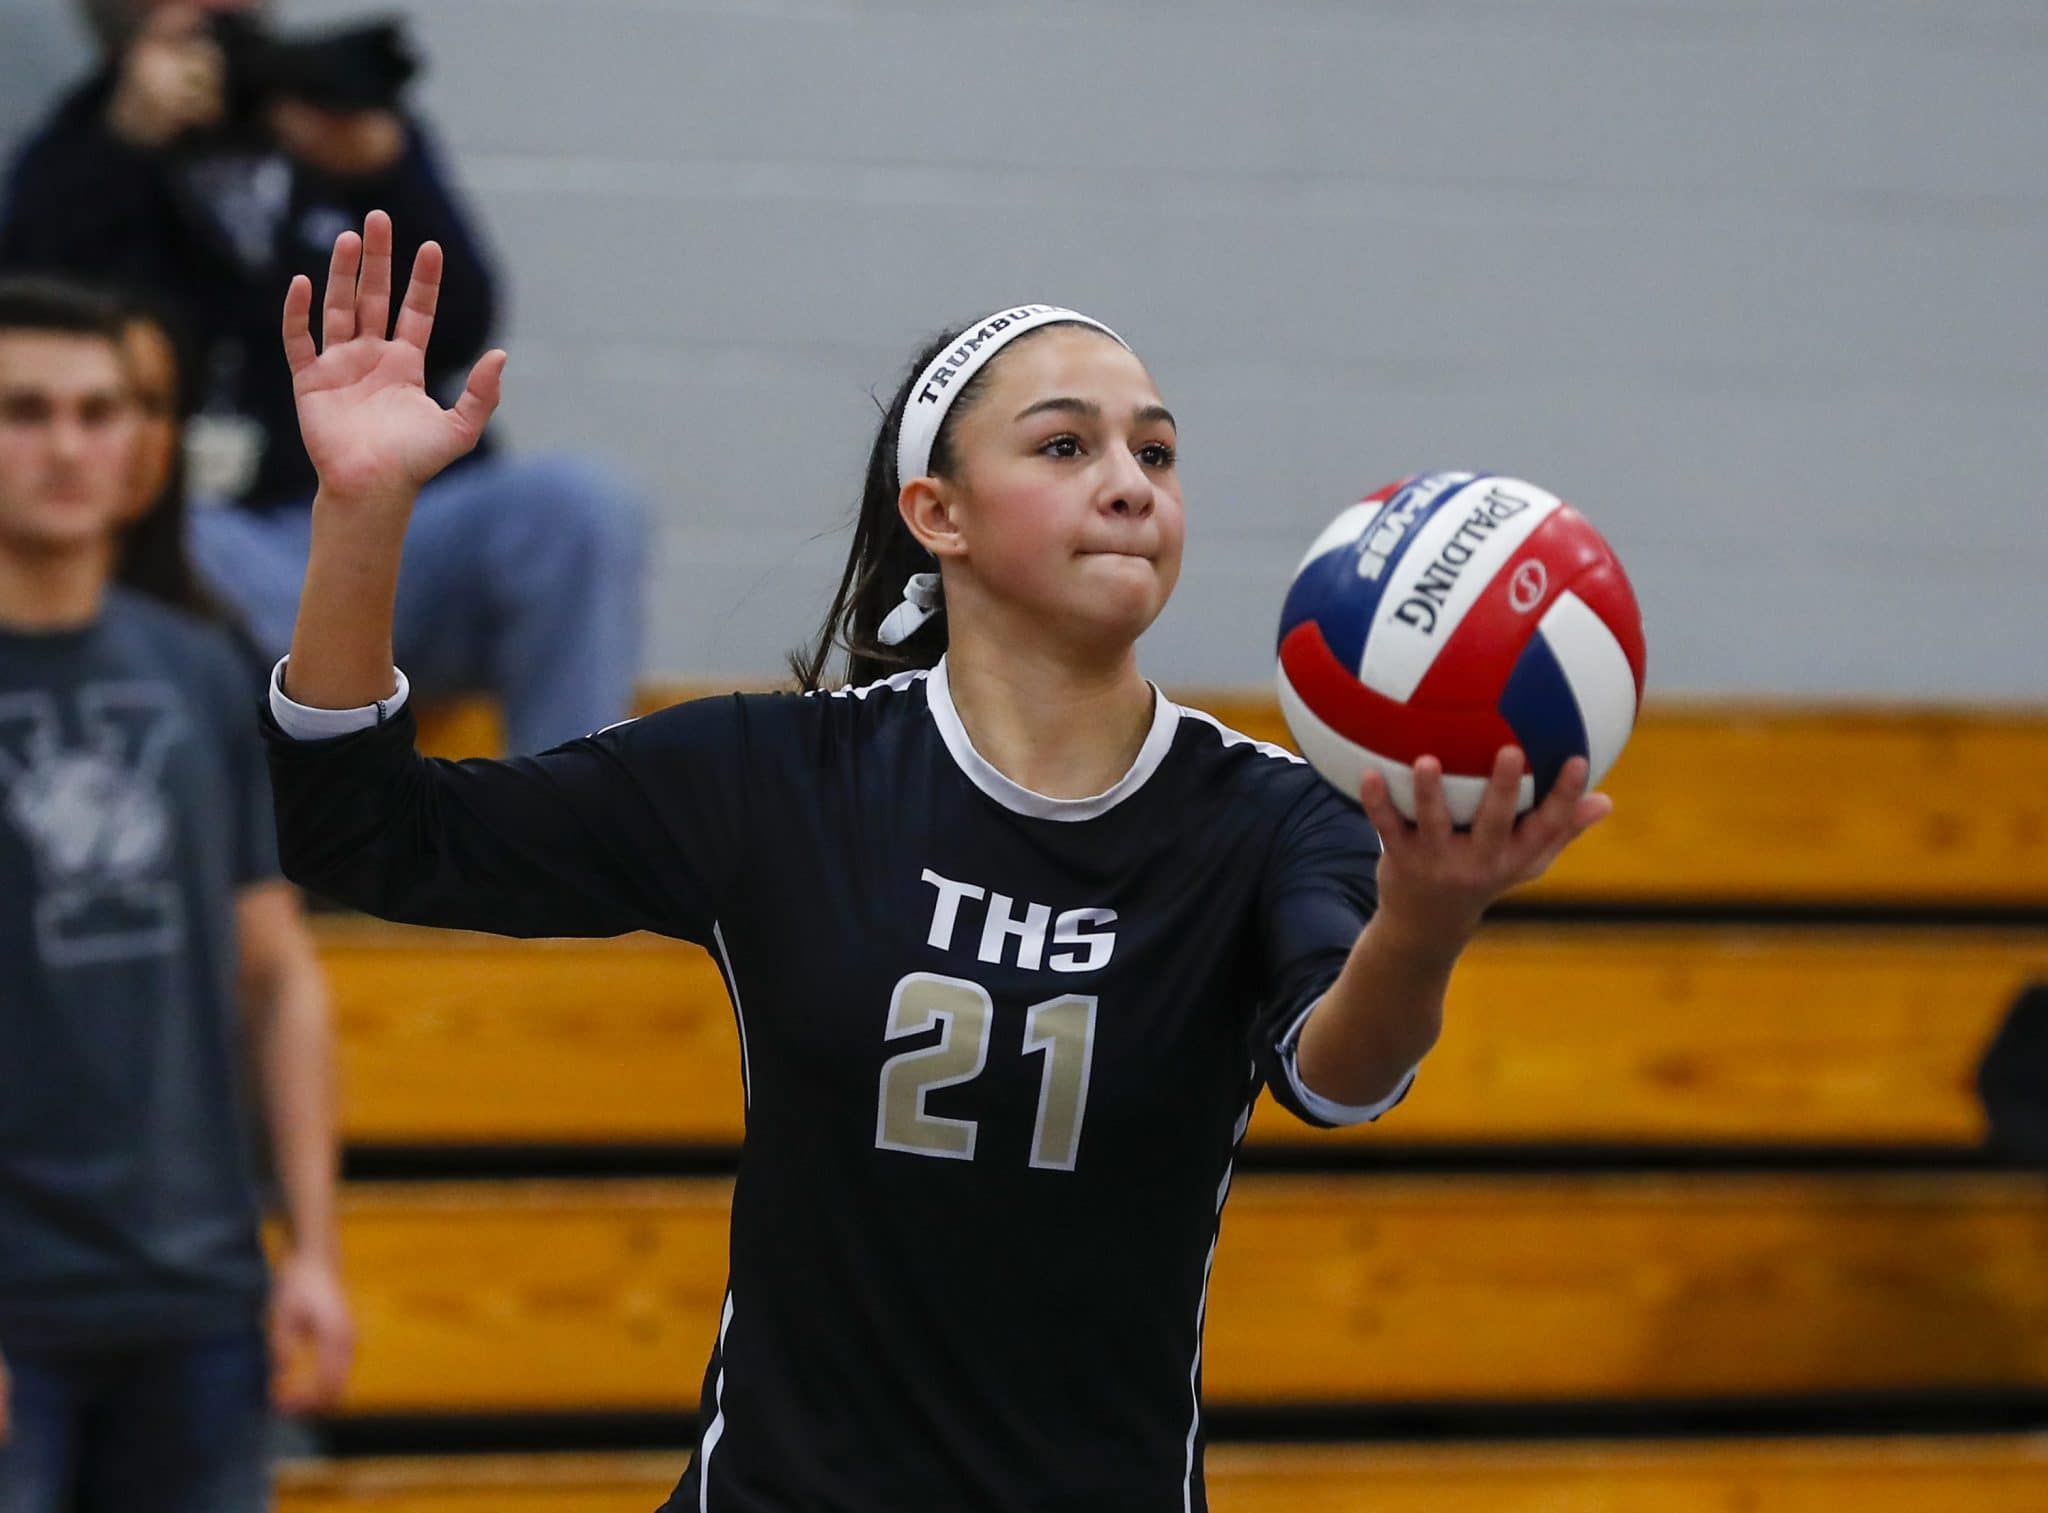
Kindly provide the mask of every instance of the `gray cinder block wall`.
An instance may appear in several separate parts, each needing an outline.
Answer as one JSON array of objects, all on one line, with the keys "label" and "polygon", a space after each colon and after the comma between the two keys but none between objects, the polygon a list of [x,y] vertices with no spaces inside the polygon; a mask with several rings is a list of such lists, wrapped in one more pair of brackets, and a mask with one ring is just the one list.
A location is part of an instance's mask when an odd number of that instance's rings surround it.
[{"label": "gray cinder block wall", "polygon": [[[1407,471],[1465,464],[1524,474],[1578,502],[1623,553],[1648,615],[1654,686],[1679,693],[2048,699],[2048,298],[2048,11],[2035,0],[1932,6],[1913,0],[1527,0],[1424,5],[1334,0],[1107,0],[1070,4],[828,0],[419,0],[411,8],[433,67],[422,94],[490,231],[513,290],[508,437],[610,454],[647,487],[660,518],[649,672],[680,677],[768,676],[824,606],[881,394],[917,340],[946,322],[1018,299],[1058,299],[1099,314],[1134,340],[1182,420],[1191,539],[1182,588],[1144,650],[1150,671],[1178,684],[1262,683],[1286,575],[1325,519],[1369,488]],[[0,132],[18,130],[84,50],[56,0],[0,0]],[[295,0],[284,14],[315,21],[367,9],[356,0]]]}]

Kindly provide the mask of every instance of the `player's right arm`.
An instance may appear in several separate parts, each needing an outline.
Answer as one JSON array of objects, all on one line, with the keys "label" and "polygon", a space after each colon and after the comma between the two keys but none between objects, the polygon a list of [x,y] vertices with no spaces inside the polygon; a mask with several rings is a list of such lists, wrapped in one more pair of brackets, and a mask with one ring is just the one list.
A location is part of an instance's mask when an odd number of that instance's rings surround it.
[{"label": "player's right arm", "polygon": [[704,943],[733,893],[750,821],[745,701],[736,696],[688,702],[541,753],[498,761],[429,759],[415,751],[411,709],[362,711],[363,728],[326,738],[292,735],[284,720],[300,725],[308,710],[279,703],[275,677],[267,727],[280,863],[290,879],[360,911],[396,921],[517,936],[609,936],[644,928]]},{"label": "player's right arm", "polygon": [[268,730],[281,862],[288,877],[379,917],[515,935],[607,935],[645,928],[705,940],[736,865],[745,818],[744,707],[737,699],[699,701],[532,756],[501,762],[443,762],[420,757],[392,658],[392,616],[405,531],[420,487],[475,445],[498,400],[504,353],[483,356],[454,408],[446,411],[424,390],[424,360],[439,288],[440,249],[422,246],[390,337],[392,225],[373,212],[363,230],[337,239],[321,316],[324,341],[317,349],[310,330],[311,283],[295,278],[285,301],[284,335],[306,447],[318,473],[309,562],[290,654],[274,676]]},{"label": "player's right arm", "polygon": [[474,448],[498,402],[506,354],[495,349],[478,360],[455,407],[445,410],[425,389],[425,359],[438,301],[443,259],[437,243],[421,246],[390,338],[393,227],[383,212],[371,212],[362,235],[345,231],[335,242],[321,317],[323,340],[317,349],[310,328],[312,284],[304,275],[293,278],[285,302],[282,340],[292,373],[302,438],[318,476],[309,559],[285,682],[287,696],[303,705],[325,709],[357,708],[394,695],[391,629],[403,542],[414,502],[425,483]]}]

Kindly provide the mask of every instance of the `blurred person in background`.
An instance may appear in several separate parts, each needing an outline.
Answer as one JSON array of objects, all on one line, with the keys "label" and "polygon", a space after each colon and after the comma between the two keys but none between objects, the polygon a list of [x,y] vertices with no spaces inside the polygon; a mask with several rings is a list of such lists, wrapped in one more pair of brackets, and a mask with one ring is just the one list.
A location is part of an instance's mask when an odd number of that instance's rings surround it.
[{"label": "blurred person in background", "polygon": [[1983,1054],[1977,1073],[1977,1085],[1986,1119],[1988,1144],[1995,1153],[2028,1166],[2048,1166],[2048,979],[2027,984],[2016,997]]},{"label": "blurred person in background", "polygon": [[[390,21],[312,37],[279,37],[258,0],[86,0],[106,62],[65,97],[18,157],[0,209],[0,268],[85,277],[147,292],[171,304],[202,339],[192,440],[194,500],[234,506],[196,509],[188,527],[192,553],[210,586],[234,606],[269,659],[287,648],[310,544],[314,474],[298,437],[289,374],[274,350],[278,293],[296,272],[322,280],[333,238],[375,206],[391,210],[414,240],[440,243],[451,275],[428,382],[458,384],[496,319],[496,290],[479,236],[402,91],[416,67],[398,27]],[[638,501],[603,470],[580,459],[495,454],[450,471],[423,499],[398,611],[401,654],[426,694],[487,690],[502,697],[512,748],[538,751],[627,714],[640,656],[645,525]]]},{"label": "blurred person in background", "polygon": [[186,543],[189,514],[185,445],[193,400],[191,341],[179,316],[156,300],[132,297],[121,301],[122,347],[131,387],[135,434],[128,506],[119,537],[115,579],[125,586],[220,625],[250,659],[260,687],[268,665],[240,617],[208,588],[192,564]]},{"label": "blurred person in background", "polygon": [[[337,1401],[353,1345],[338,1273],[333,1052],[324,986],[293,890],[279,877],[247,655],[208,613],[177,533],[180,379],[173,337],[158,321],[66,282],[0,280],[0,1247],[0,1513],[100,1510],[230,1513],[267,1507],[270,1407],[307,1411]],[[259,1088],[289,1224],[275,1279],[266,1278],[244,1068]]]}]

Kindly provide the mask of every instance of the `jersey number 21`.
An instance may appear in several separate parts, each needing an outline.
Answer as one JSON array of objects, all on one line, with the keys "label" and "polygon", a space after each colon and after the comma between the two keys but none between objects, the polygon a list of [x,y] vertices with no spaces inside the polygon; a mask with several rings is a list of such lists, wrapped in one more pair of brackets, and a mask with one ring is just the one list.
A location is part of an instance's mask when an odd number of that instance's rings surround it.
[{"label": "jersey number 21", "polygon": [[[894,1041],[940,1025],[937,1043],[891,1056],[880,1069],[876,1145],[882,1149],[947,1159],[973,1160],[977,1133],[977,1121],[927,1114],[925,1106],[929,1092],[974,1080],[985,1068],[995,1008],[986,989],[973,981],[930,973],[914,973],[901,979],[893,992],[885,1038]],[[1029,1165],[1036,1168],[1072,1171],[1075,1167],[1088,1094],[1097,1008],[1095,997],[1066,994],[1029,1007],[1023,1053],[1045,1058]]]}]

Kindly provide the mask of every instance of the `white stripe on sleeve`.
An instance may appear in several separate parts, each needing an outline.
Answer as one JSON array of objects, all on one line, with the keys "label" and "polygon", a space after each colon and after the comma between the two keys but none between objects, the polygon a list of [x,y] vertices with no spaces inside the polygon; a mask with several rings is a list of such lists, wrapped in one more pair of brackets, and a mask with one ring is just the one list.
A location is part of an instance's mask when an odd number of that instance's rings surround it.
[{"label": "white stripe on sleeve", "polygon": [[286,656],[274,666],[269,685],[269,705],[273,720],[293,740],[319,740],[350,734],[382,724],[393,717],[403,708],[409,697],[409,682],[402,670],[393,667],[395,689],[390,697],[372,704],[346,709],[326,709],[303,705],[289,698],[283,691],[283,675],[288,660]]}]

